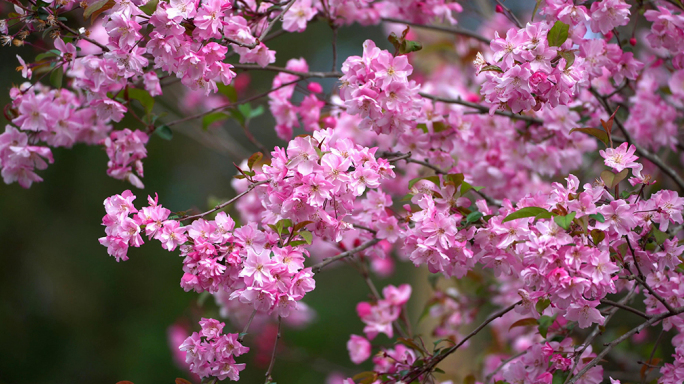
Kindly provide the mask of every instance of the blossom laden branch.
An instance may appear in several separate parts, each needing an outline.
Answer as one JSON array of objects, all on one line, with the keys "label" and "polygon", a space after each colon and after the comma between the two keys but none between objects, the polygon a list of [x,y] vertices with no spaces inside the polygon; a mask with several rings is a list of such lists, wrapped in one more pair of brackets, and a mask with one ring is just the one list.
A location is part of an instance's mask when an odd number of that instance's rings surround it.
[{"label": "blossom laden branch", "polygon": [[240,193],[233,198],[225,202],[218,205],[212,209],[202,213],[194,215],[181,217],[177,221],[185,221],[198,219],[223,209],[229,205],[233,203],[250,192],[255,188],[259,186],[270,182],[270,180],[261,181],[255,182],[249,185],[246,190]]}]

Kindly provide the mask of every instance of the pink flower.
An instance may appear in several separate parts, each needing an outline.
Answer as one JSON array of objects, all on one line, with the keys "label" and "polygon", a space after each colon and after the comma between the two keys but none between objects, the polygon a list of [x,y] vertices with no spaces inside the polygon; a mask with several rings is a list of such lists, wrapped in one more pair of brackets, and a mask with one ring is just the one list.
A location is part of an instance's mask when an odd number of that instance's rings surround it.
[{"label": "pink flower", "polygon": [[317,11],[312,5],[310,0],[298,0],[283,16],[282,20],[283,24],[283,29],[289,32],[303,32],[306,28],[307,22],[311,20],[316,15]]},{"label": "pink flower", "polygon": [[599,304],[598,300],[593,301],[581,300],[574,302],[570,305],[566,314],[565,318],[571,321],[578,321],[579,327],[582,328],[586,328],[590,326],[594,323],[603,324],[604,318],[596,308]]},{"label": "pink flower", "polygon": [[363,362],[369,358],[371,354],[371,345],[369,341],[365,338],[361,336],[355,335],[351,335],[350,339],[347,343],[347,348],[349,352],[351,361],[357,365]]},{"label": "pink flower", "polygon": [[600,154],[604,159],[605,166],[612,167],[616,172],[620,172],[626,168],[635,168],[639,165],[635,161],[639,158],[634,155],[636,148],[632,145],[628,147],[628,143],[624,142],[617,149],[609,148],[599,151]]},{"label": "pink flower", "polygon": [[608,33],[614,28],[618,26],[627,25],[629,22],[629,17],[630,13],[629,8],[632,7],[623,0],[601,0],[593,3],[590,10],[591,12],[591,29],[595,32],[602,32],[604,35]]}]

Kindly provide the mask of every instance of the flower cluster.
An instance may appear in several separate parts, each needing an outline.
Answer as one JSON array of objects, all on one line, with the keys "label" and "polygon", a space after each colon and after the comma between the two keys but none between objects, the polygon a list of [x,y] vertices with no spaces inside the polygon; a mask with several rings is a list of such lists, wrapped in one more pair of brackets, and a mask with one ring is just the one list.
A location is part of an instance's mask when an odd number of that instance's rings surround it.
[{"label": "flower cluster", "polygon": [[[304,97],[299,106],[293,105],[291,100],[294,93],[296,80],[300,77],[293,74],[281,72],[273,80],[272,88],[274,91],[269,94],[269,107],[276,121],[275,129],[278,137],[284,140],[290,140],[293,133],[293,129],[299,126],[299,122],[298,115],[301,119],[303,128],[308,132],[312,132],[316,130],[320,129],[319,121],[321,116],[321,110],[325,103],[316,96],[322,92],[322,86],[316,82],[309,83],[307,89],[312,93]],[[287,70],[305,73],[309,72],[309,68],[304,58],[289,60],[285,68]]]},{"label": "flower cluster", "polygon": [[408,77],[413,71],[413,67],[409,64],[407,55],[394,56],[386,50],[379,49],[372,40],[366,40],[363,45],[363,57],[351,56],[343,63],[340,94],[349,114],[362,116],[363,120],[359,123],[362,129],[370,129],[378,133],[403,133],[418,116],[417,100],[421,98],[417,95],[418,85],[413,81],[409,81]]},{"label": "flower cluster", "polygon": [[254,180],[268,182],[256,188],[265,211],[261,219],[264,224],[275,224],[282,219],[288,219],[295,223],[310,222],[306,225],[319,237],[340,242],[344,231],[351,229],[351,224],[344,220],[353,213],[355,200],[369,190],[378,188],[383,180],[394,178],[393,166],[385,159],[375,157],[377,148],[369,148],[354,144],[349,139],[338,139],[332,129],[316,131],[312,136],[297,137],[289,143],[287,149],[277,148],[271,154],[270,165],[264,165],[256,174]]},{"label": "flower cluster", "polygon": [[[587,38],[586,22],[590,20],[592,32],[608,34],[615,26],[625,25],[628,21],[629,5],[622,0],[605,0],[592,3],[590,16],[584,6],[576,6],[572,1],[550,2],[541,11],[547,15],[546,21],[530,23],[523,29],[510,28],[503,39],[497,33],[491,43],[492,55],[491,64],[481,56],[475,61],[478,71],[482,71],[486,78],[482,90],[485,100],[492,105],[492,110],[501,109],[516,112],[542,109],[545,104],[553,108],[559,105],[569,105],[578,93],[578,86],[596,77],[606,76],[620,83],[625,79],[635,80],[643,64],[635,59],[631,52],[625,52],[616,44],[606,44],[605,40]],[[572,45],[579,45],[579,50],[574,49]]]},{"label": "flower cluster", "polygon": [[[136,187],[141,188],[145,188],[139,178],[143,176],[143,166],[141,160],[147,156],[147,151],[145,146],[149,138],[147,134],[138,130],[132,132],[129,128],[124,130],[111,132],[110,137],[103,140],[106,152],[109,158],[107,174],[112,177],[118,179],[126,180]],[[135,168],[137,175],[133,173],[133,165]]]},{"label": "flower cluster", "polygon": [[657,6],[657,10],[650,9],[645,12],[644,16],[647,20],[652,22],[651,31],[646,37],[652,48],[664,48],[672,57],[672,64],[677,69],[684,69],[684,14],[668,4]]},{"label": "flower cluster", "polygon": [[237,364],[233,358],[249,352],[249,348],[242,345],[237,334],[222,334],[225,324],[213,319],[203,319],[199,322],[202,331],[193,333],[179,347],[180,351],[186,352],[186,363],[190,364],[190,370],[202,378],[212,376],[224,381],[227,377],[233,381],[239,381],[239,372],[245,369],[245,363]]}]

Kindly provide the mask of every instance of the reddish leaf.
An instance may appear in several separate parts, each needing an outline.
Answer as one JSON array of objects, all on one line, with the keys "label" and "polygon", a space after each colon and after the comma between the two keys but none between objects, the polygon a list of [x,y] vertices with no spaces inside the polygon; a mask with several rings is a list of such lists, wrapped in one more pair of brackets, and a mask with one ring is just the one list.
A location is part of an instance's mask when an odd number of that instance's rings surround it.
[{"label": "reddish leaf", "polygon": [[538,323],[536,319],[532,318],[525,318],[519,320],[514,323],[509,327],[509,331],[514,328],[516,327],[529,326],[536,326]]},{"label": "reddish leaf", "polygon": [[570,131],[570,133],[576,131],[584,133],[593,136],[597,138],[607,147],[609,146],[610,139],[608,134],[606,131],[596,128],[592,128],[586,127],[588,128],[575,128]]}]

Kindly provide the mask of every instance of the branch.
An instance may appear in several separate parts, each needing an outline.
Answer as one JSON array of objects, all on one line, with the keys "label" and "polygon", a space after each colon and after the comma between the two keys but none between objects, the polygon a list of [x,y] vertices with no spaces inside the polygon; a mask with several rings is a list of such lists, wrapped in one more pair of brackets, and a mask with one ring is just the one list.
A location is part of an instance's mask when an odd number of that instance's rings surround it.
[{"label": "branch", "polygon": [[281,329],[282,319],[279,315],[278,318],[278,325],[276,337],[273,349],[271,360],[267,371],[265,375],[266,379],[265,383],[271,383],[272,381],[271,373],[275,362],[276,353],[279,339],[280,339],[281,335]]},{"label": "branch", "polygon": [[259,41],[263,40],[271,29],[275,24],[277,22],[283,17],[297,0],[290,0],[289,4],[287,4],[281,13],[269,23],[265,29],[260,35],[258,39],[258,41]]},{"label": "branch", "polygon": [[521,23],[519,20],[511,10],[505,6],[501,0],[496,0],[497,3],[504,9],[507,14],[507,16],[519,29],[523,28]]},{"label": "branch", "polygon": [[284,83],[277,87],[262,93],[238,102],[225,104],[225,105],[217,107],[205,112],[200,113],[190,116],[176,120],[166,124],[168,127],[175,125],[202,117],[210,114],[216,112],[250,102],[266,96],[272,92],[282,88],[296,83],[302,79],[298,79],[290,82]]},{"label": "branch", "polygon": [[[681,178],[678,173],[655,154],[640,146],[640,145],[633,142],[630,135],[620,120],[616,116],[613,120],[625,137],[624,141],[636,148],[636,153],[640,156],[648,160],[654,164],[663,172],[671,178],[678,186],[682,190],[684,190],[684,179]],[[608,114],[612,116],[613,112],[604,96],[601,96],[597,91],[590,87],[589,90],[598,100]],[[614,140],[620,142],[620,139],[614,137]]]},{"label": "branch", "polygon": [[244,338],[244,337],[247,333],[252,322],[257,312],[257,309],[254,309],[250,316],[248,321],[243,329],[242,333],[239,335],[238,340],[240,342],[242,342]]},{"label": "branch", "polygon": [[302,78],[338,78],[344,75],[340,72],[335,71],[329,72],[302,72],[290,70],[286,68],[278,67],[269,65],[262,67],[258,65],[252,64],[232,64],[234,68],[238,69],[249,70],[264,70],[269,71],[286,73],[298,76]]},{"label": "branch", "polygon": [[680,307],[671,312],[666,313],[655,316],[624,334],[612,342],[606,345],[606,348],[593,359],[568,382],[568,384],[572,384],[581,379],[584,374],[599,363],[601,359],[605,356],[616,346],[633,335],[639,332],[645,328],[654,324],[666,318],[684,313],[684,307]]},{"label": "branch", "polygon": [[405,375],[402,379],[402,382],[411,383],[424,373],[432,371],[434,367],[448,356],[454,352],[467,341],[478,333],[491,322],[500,317],[501,317],[512,310],[518,305],[522,303],[522,299],[515,303],[492,314],[482,323],[457,344],[453,346],[444,352],[438,355],[429,363],[428,363],[417,372],[409,377],[410,373]]},{"label": "branch", "polygon": [[322,261],[312,266],[312,272],[316,274],[320,272],[322,268],[335,261],[351,256],[368,248],[376,244],[382,240],[375,238],[364,243],[359,246],[348,251],[344,252],[332,257],[326,258]]},{"label": "branch", "polygon": [[[426,93],[420,92],[419,94],[423,97],[439,102],[462,105],[471,108],[478,110],[481,113],[489,113],[489,109],[487,106],[462,100],[461,98],[455,99],[447,98],[431,95]],[[507,111],[503,111],[497,110],[493,112],[496,115],[503,116],[519,120],[537,124],[543,124],[542,120],[534,117],[517,114]]]},{"label": "branch", "polygon": [[[571,374],[574,371],[578,365],[582,355],[584,352],[591,344],[601,331],[599,324],[597,324],[591,334],[587,338],[584,343],[580,347],[579,352],[575,352],[575,357],[573,365],[570,371]],[[624,304],[628,302],[635,294],[637,285],[634,284],[627,295],[619,301],[619,304]],[[617,312],[618,308],[614,307],[610,309],[610,313],[606,316],[603,324],[604,328],[607,324]],[[572,376],[570,373],[563,384],[567,384]]]},{"label": "branch", "polygon": [[260,185],[262,185],[270,182],[270,180],[263,180],[265,181],[260,181],[249,185],[247,189],[233,198],[225,202],[218,205],[214,208],[206,212],[190,216],[185,216],[176,220],[183,221],[192,220],[204,217],[212,213],[222,209],[231,204],[240,198],[247,194],[255,188]]},{"label": "branch", "polygon": [[57,24],[61,27],[65,29],[69,32],[84,40],[85,40],[97,46],[103,50],[103,52],[108,52],[110,49],[106,46],[86,36],[71,28],[66,25],[61,21],[57,20]]},{"label": "branch", "polygon": [[382,21],[396,23],[404,24],[419,28],[426,29],[454,34],[472,38],[489,45],[492,39],[490,39],[471,31],[456,27],[443,26],[435,25],[428,25],[420,24],[398,19],[390,18],[382,18]]},{"label": "branch", "polygon": [[606,299],[599,300],[601,304],[608,305],[625,310],[631,312],[648,320],[653,316],[651,316],[646,314],[636,309],[620,303],[614,302],[610,300]]}]

